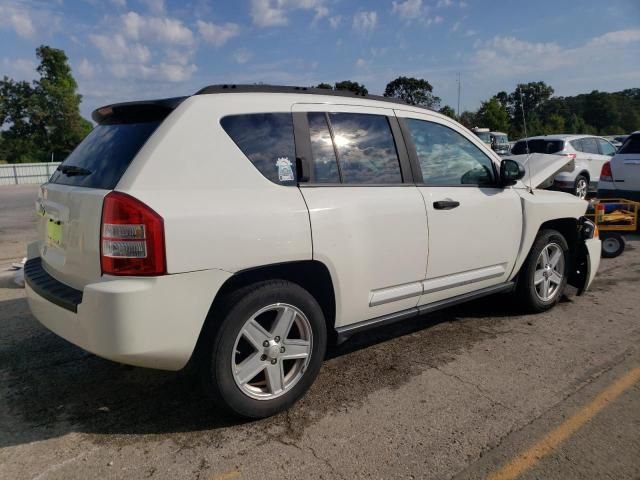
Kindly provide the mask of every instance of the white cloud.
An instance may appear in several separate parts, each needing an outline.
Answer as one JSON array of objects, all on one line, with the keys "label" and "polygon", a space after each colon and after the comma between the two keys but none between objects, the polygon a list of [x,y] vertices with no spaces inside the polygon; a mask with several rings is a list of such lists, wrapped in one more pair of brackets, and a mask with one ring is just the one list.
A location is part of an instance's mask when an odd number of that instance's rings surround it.
[{"label": "white cloud", "polygon": [[461,22],[458,21],[454,23],[451,28],[451,32],[457,32],[461,25]]},{"label": "white cloud", "polygon": [[123,8],[126,7],[126,0],[110,0],[112,4],[113,4],[117,7]]},{"label": "white cloud", "polygon": [[439,16],[435,16],[433,20],[433,21],[435,24],[439,24],[443,22],[444,21],[443,17]]},{"label": "white cloud", "polygon": [[233,53],[233,57],[235,61],[239,64],[244,64],[250,60],[253,56],[252,52],[246,49],[241,48],[237,50]]},{"label": "white cloud", "polygon": [[191,78],[192,74],[197,71],[197,67],[193,64],[185,65],[162,63],[155,65],[117,63],[110,65],[109,69],[112,75],[118,79],[149,79],[172,82],[174,83],[183,82]]},{"label": "white cloud", "polygon": [[355,30],[361,33],[368,33],[372,31],[376,27],[377,23],[377,11],[361,11],[354,14],[352,26]]},{"label": "white cloud", "polygon": [[329,18],[329,23],[332,29],[337,29],[339,26],[342,20],[342,16],[341,15],[337,15]]},{"label": "white cloud", "polygon": [[139,0],[146,5],[150,12],[156,15],[160,15],[164,14],[165,10],[165,5],[164,0]]},{"label": "white cloud", "polygon": [[368,62],[362,58],[358,58],[355,63],[355,66],[358,68],[364,68],[368,66]]},{"label": "white cloud", "polygon": [[199,20],[197,22],[198,29],[201,36],[205,42],[212,44],[217,47],[224,45],[227,41],[236,36],[240,33],[240,27],[235,23],[227,23],[219,25]]},{"label": "white cloud", "polygon": [[29,11],[18,6],[8,5],[4,6],[0,5],[0,27],[7,27],[11,28],[20,36],[24,38],[29,38],[33,36],[35,32],[34,25]]},{"label": "white cloud", "polygon": [[133,43],[129,41],[121,34],[107,35],[102,35],[90,34],[89,39],[100,52],[104,59],[115,61],[127,60],[142,63],[147,63],[151,58],[151,53],[147,46],[137,43]]},{"label": "white cloud", "polygon": [[407,0],[403,2],[392,1],[392,12],[399,15],[401,18],[408,19],[412,19],[420,16],[423,9],[422,0]]},{"label": "white cloud", "polygon": [[314,10],[315,14],[313,22],[316,22],[322,18],[328,16],[329,11],[324,5],[324,0],[251,0],[250,14],[254,24],[260,27],[276,27],[288,25],[289,20],[286,12],[293,10]]},{"label": "white cloud", "polygon": [[7,58],[3,58],[2,63],[2,69],[4,74],[16,80],[32,80],[36,75],[36,65],[32,60],[24,58],[11,59]]},{"label": "white cloud", "polygon": [[640,29],[629,29],[627,30],[613,31],[591,39],[587,44],[587,46],[591,47],[607,45],[616,45],[638,42],[640,41]]},{"label": "white cloud", "polygon": [[469,29],[467,30],[466,30],[464,35],[467,37],[469,37],[477,35],[479,33],[475,30],[473,29]]},{"label": "white cloud", "polygon": [[80,76],[86,78],[91,78],[95,75],[96,71],[96,67],[84,57],[78,65],[77,70]]},{"label": "white cloud", "polygon": [[129,12],[121,17],[123,24],[123,31],[129,37],[136,40],[140,39],[171,44],[190,45],[194,40],[192,31],[179,20],[165,17],[146,17],[134,12]]},{"label": "white cloud", "polygon": [[439,0],[437,3],[436,7],[438,8],[445,7],[449,7],[453,5],[453,1],[451,0]]}]

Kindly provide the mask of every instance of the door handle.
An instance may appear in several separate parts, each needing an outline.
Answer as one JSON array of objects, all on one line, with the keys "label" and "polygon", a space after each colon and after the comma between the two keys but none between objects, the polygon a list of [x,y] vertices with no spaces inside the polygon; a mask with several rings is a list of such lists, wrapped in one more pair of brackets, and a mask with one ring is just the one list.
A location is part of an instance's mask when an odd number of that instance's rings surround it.
[{"label": "door handle", "polygon": [[460,204],[460,202],[451,200],[443,200],[439,201],[435,201],[432,206],[436,209],[441,210],[449,210],[458,207]]}]

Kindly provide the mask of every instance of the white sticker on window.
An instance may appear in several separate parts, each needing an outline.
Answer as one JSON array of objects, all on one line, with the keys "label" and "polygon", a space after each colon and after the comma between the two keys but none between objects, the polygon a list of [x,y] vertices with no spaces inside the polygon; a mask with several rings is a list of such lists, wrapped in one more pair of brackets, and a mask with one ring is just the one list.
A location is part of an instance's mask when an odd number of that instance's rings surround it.
[{"label": "white sticker on window", "polygon": [[276,165],[278,168],[278,173],[279,181],[294,181],[294,176],[292,168],[292,164],[288,157],[279,157],[277,160]]}]

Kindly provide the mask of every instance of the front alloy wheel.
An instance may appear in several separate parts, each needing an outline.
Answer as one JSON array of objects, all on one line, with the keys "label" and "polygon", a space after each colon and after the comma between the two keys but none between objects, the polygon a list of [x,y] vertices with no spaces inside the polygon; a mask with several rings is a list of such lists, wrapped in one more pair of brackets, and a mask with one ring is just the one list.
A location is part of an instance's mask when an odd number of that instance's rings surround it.
[{"label": "front alloy wheel", "polygon": [[558,293],[563,283],[565,267],[564,253],[560,245],[554,243],[550,243],[543,248],[538,257],[534,277],[534,283],[536,294],[543,302],[547,302],[553,299]]},{"label": "front alloy wheel", "polygon": [[518,276],[516,292],[525,309],[534,312],[543,312],[553,307],[560,299],[564,291],[568,279],[569,267],[568,245],[563,235],[555,230],[547,229],[539,232],[524,263]]}]

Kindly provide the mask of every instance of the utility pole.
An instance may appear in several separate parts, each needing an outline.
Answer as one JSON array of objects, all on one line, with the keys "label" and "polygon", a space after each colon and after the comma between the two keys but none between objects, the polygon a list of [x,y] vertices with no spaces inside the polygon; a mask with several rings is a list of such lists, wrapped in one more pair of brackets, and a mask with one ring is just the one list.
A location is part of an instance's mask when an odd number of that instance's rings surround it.
[{"label": "utility pole", "polygon": [[461,87],[461,83],[460,74],[458,71],[457,76],[458,95],[457,104],[457,116],[459,119],[460,115],[460,103]]}]

